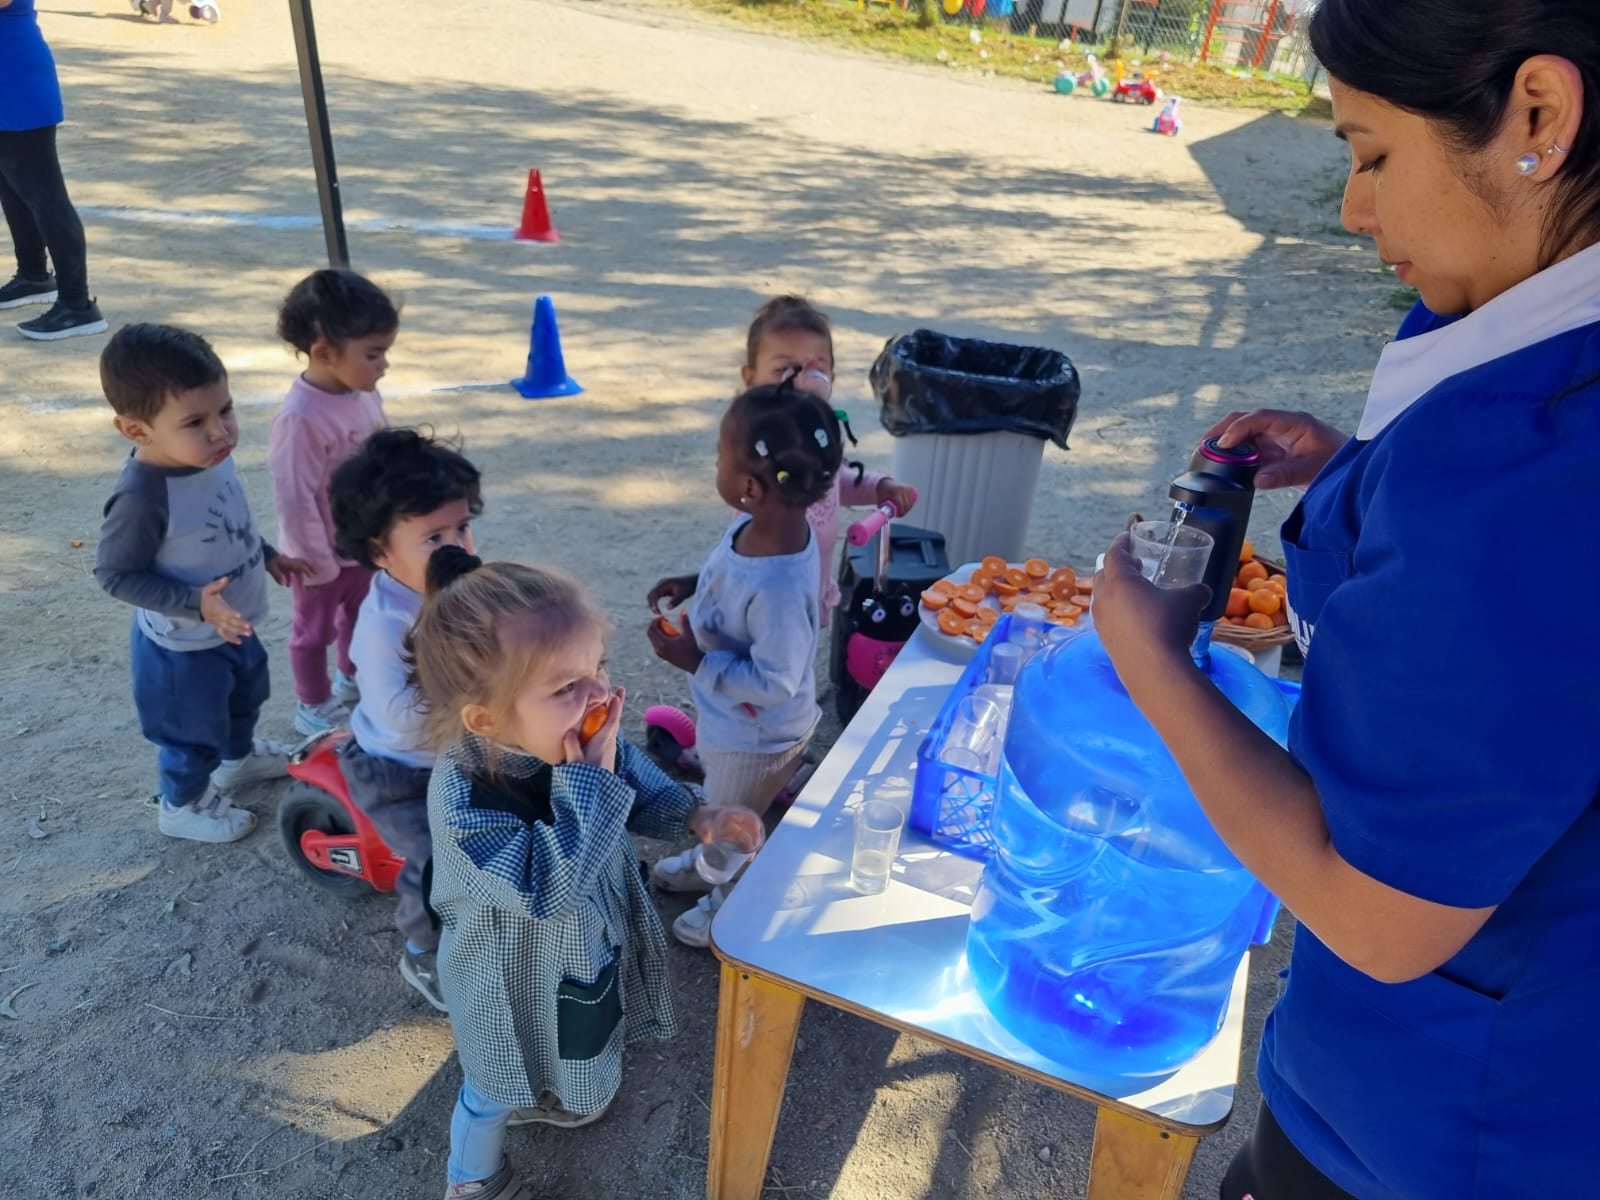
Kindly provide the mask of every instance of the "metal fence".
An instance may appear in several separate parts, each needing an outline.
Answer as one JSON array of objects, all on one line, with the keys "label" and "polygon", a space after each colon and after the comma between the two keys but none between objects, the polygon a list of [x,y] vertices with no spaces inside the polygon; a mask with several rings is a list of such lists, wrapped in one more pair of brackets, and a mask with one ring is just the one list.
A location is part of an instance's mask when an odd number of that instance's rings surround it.
[{"label": "metal fence", "polygon": [[1314,80],[1317,68],[1306,38],[1307,17],[1313,0],[922,0],[937,8],[945,21],[1008,25],[1014,31],[1070,40],[1081,48],[1108,51],[1114,56],[1151,57],[1165,55],[1188,62],[1205,62],[1231,69],[1250,69]]}]

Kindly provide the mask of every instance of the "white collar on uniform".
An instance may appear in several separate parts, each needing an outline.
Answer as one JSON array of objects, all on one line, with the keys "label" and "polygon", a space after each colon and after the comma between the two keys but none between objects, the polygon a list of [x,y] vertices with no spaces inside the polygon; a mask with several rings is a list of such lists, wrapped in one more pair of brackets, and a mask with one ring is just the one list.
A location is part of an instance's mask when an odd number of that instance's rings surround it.
[{"label": "white collar on uniform", "polygon": [[1380,358],[1355,438],[1370,441],[1415,402],[1446,379],[1552,337],[1600,321],[1600,245],[1592,246],[1525,280],[1462,319],[1440,329],[1387,344]]}]

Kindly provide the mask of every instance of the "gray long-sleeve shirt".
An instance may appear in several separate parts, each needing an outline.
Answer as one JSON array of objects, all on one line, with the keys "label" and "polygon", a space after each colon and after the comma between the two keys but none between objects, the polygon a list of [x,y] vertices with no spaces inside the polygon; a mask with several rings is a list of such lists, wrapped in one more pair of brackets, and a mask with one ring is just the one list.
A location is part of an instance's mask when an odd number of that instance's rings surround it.
[{"label": "gray long-sleeve shirt", "polygon": [[741,517],[730,527],[701,570],[689,617],[704,658],[689,683],[697,712],[697,740],[710,750],[776,754],[810,735],[818,720],[814,663],[818,639],[818,550],[815,535],[800,554],[751,558],[738,552],[734,542],[749,517]]},{"label": "gray long-sleeve shirt", "polygon": [[268,610],[266,561],[277,553],[260,538],[231,458],[212,468],[167,468],[150,465],[130,455],[105,506],[94,575],[103,590],[138,609],[135,620],[143,633],[163,648],[181,651],[205,650],[223,643],[221,635],[199,615],[201,588],[219,578],[229,578],[221,598],[253,625],[265,619]]}]

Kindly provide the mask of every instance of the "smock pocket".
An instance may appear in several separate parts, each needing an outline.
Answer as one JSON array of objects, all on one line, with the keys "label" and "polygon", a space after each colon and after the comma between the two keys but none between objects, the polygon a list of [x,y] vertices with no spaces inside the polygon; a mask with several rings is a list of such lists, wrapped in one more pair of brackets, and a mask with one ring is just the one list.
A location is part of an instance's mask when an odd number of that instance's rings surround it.
[{"label": "smock pocket", "polygon": [[558,1055],[562,1060],[581,1061],[594,1058],[605,1050],[622,1017],[619,975],[620,952],[614,951],[612,959],[591,984],[565,978],[557,988],[557,1009]]},{"label": "smock pocket", "polygon": [[1299,544],[1297,537],[1302,528],[1301,509],[1297,510],[1282,529],[1282,542],[1287,580],[1288,598],[1287,611],[1291,627],[1302,654],[1307,653],[1323,608],[1336,588],[1350,580],[1353,573],[1353,558],[1349,552],[1326,549],[1308,549]]}]

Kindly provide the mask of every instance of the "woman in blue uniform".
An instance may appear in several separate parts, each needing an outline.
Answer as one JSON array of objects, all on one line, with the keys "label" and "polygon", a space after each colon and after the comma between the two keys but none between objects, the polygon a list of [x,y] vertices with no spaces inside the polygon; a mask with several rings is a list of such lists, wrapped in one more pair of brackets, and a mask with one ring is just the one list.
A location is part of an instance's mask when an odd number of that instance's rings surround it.
[{"label": "woman in blue uniform", "polygon": [[0,200],[18,263],[16,276],[0,288],[0,309],[49,304],[47,311],[16,326],[23,335],[36,340],[52,340],[104,331],[108,327],[88,290],[84,231],[65,187],[56,150],[56,128],[65,116],[54,60],[39,28],[33,0],[0,0],[0,159]]},{"label": "woman in blue uniform", "polygon": [[1264,453],[1260,485],[1308,487],[1282,531],[1294,627],[1307,656],[1301,699],[1284,753],[1229,705],[1187,658],[1201,596],[1146,585],[1122,538],[1110,550],[1096,600],[1096,625],[1128,690],[1171,749],[1220,836],[1299,920],[1286,988],[1264,1031],[1258,1066],[1264,1106],[1222,1189],[1223,1200],[1493,1200],[1600,1196],[1588,1127],[1600,1063],[1600,643],[1591,617],[1600,587],[1600,3],[1569,0],[1322,0],[1310,19],[1313,48],[1331,76],[1336,130],[1352,151],[1342,216],[1423,298],[1381,357],[1353,439],[1302,413],[1233,414],[1215,428],[1225,446],[1252,439]]}]

